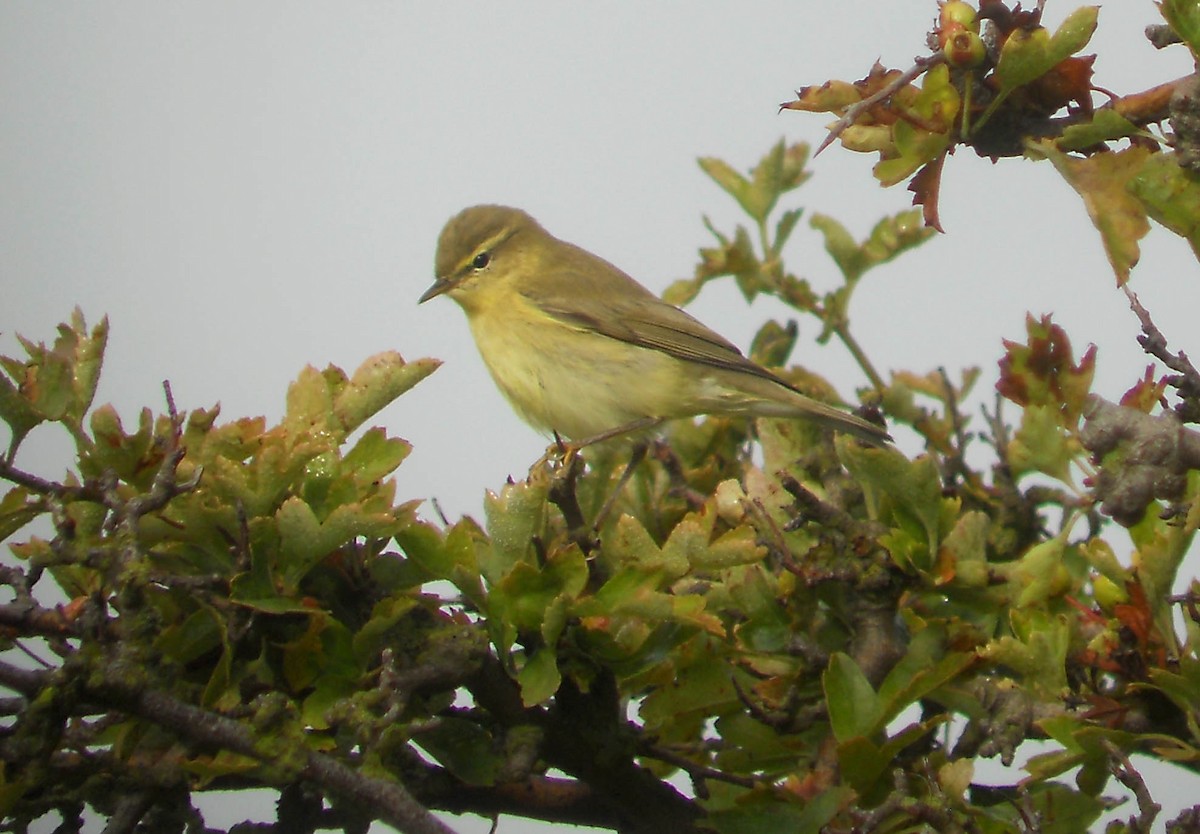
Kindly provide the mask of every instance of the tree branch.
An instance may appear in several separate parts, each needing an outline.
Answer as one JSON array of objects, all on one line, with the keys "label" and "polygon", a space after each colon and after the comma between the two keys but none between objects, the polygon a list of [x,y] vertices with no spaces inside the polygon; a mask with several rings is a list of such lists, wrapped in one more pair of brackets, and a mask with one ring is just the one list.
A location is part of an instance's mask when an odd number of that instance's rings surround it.
[{"label": "tree branch", "polygon": [[[80,681],[80,695],[83,699],[151,721],[194,743],[214,746],[264,761],[256,736],[240,722],[183,702],[165,693],[111,680],[95,681],[90,678]],[[435,818],[401,784],[365,775],[326,755],[305,748],[301,750],[305,763],[301,775],[332,793],[369,807],[376,816],[406,834],[453,834],[452,830]],[[0,661],[0,684],[32,698],[53,681],[50,673],[23,670]]]}]

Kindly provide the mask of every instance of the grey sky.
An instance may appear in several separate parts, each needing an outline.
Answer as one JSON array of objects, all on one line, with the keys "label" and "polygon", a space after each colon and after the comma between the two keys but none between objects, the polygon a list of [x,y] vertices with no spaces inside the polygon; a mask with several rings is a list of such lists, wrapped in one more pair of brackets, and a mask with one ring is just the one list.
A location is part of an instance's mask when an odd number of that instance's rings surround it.
[{"label": "grey sky", "polygon": [[[740,220],[736,208],[695,166],[696,156],[715,155],[745,169],[777,140],[820,142],[823,117],[775,111],[798,85],[862,77],[874,59],[905,68],[920,51],[935,12],[930,2],[691,4],[176,3],[142,0],[117,4],[10,2],[0,5],[0,271],[0,351],[14,354],[13,332],[44,340],[77,303],[92,322],[108,312],[113,328],[99,402],[114,402],[128,423],[142,404],[161,409],[161,380],[170,378],[181,409],[222,404],[225,417],[281,413],[286,385],[306,363],[352,368],[380,349],[445,359],[446,365],[377,419],[416,447],[399,474],[401,498],[436,496],[451,517],[478,511],[482,491],[522,475],[546,442],[511,415],[476,355],[460,310],[446,299],[415,306],[431,277],[435,235],[449,215],[474,202],[504,202],[527,209],[555,234],[602,255],[657,291],[693,270],[696,248],[709,243],[700,215],[727,229]],[[1047,164],[983,160],[963,152],[949,160],[943,179],[942,216],[948,234],[869,276],[852,310],[853,330],[883,370],[984,367],[976,400],[989,401],[1002,338],[1022,338],[1024,314],[1054,313],[1080,351],[1091,341],[1100,346],[1097,391],[1118,398],[1147,364],[1134,340],[1137,330],[1078,199]],[[1105,3],[1096,40],[1098,85],[1126,93],[1191,71],[1182,48],[1157,54],[1139,34],[1158,15],[1150,0]],[[833,146],[813,163],[814,177],[788,205],[835,215],[861,237],[881,215],[906,208],[910,194],[873,185],[871,159]],[[1157,230],[1147,240],[1132,283],[1170,340],[1191,353],[1200,294],[1195,261],[1184,243]],[[766,302],[748,309],[731,287],[712,287],[692,312],[744,347],[763,318],[786,313]],[[796,359],[830,378],[847,397],[863,380],[838,348],[817,349],[807,322]],[[837,281],[816,233],[802,226],[789,253],[792,269],[825,288]],[[34,472],[64,465],[63,444],[38,432],[18,460]],[[1051,2],[1047,17],[1057,23],[1075,4]]]}]

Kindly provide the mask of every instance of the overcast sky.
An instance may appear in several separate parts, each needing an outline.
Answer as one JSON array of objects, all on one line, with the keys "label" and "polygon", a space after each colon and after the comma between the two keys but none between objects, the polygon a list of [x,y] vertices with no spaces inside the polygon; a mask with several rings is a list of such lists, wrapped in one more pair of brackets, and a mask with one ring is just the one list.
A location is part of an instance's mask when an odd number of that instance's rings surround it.
[{"label": "overcast sky", "polygon": [[[143,404],[162,409],[161,381],[169,378],[181,409],[222,404],[224,417],[281,416],[286,385],[306,363],[353,368],[381,349],[442,358],[446,365],[376,419],[416,447],[399,474],[401,498],[437,497],[451,518],[478,512],[482,493],[524,473],[546,441],[515,418],[486,375],[460,310],[447,299],[415,305],[430,280],[436,235],[447,218],[469,204],[500,201],[527,209],[553,233],[602,255],[657,291],[692,272],[698,247],[710,243],[701,215],[727,230],[741,219],[734,204],[698,170],[695,157],[715,155],[744,170],[778,140],[820,142],[824,117],[776,111],[799,85],[862,77],[875,59],[903,68],[920,52],[936,11],[934,2],[569,4],[121,2],[0,3],[0,352],[15,354],[14,332],[45,341],[78,303],[92,323],[108,313],[112,334],[98,402],[113,402],[128,423]],[[1023,339],[1025,312],[1055,314],[1077,346],[1099,345],[1097,392],[1115,399],[1140,375],[1147,361],[1134,341],[1138,330],[1077,197],[1047,164],[982,160],[962,151],[946,164],[940,210],[947,234],[869,276],[854,303],[851,328],[882,370],[984,367],[976,402],[990,401],[1003,338]],[[1150,0],[1106,2],[1095,41],[1097,85],[1127,93],[1191,71],[1183,48],[1157,53],[1140,34],[1158,15]],[[1180,240],[1156,230],[1147,240],[1132,283],[1175,348],[1200,356],[1194,323],[1200,300],[1196,261]],[[836,216],[861,237],[881,215],[907,207],[907,191],[875,187],[869,158],[833,146],[813,163],[814,177],[788,204]],[[711,287],[692,311],[744,348],[763,319],[787,313],[767,302],[747,308],[732,287]],[[806,321],[796,359],[831,379],[848,398],[864,380],[844,351],[816,346]],[[793,270],[825,289],[838,281],[816,233],[802,225],[787,254]],[[61,440],[37,431],[18,462],[49,476],[65,464]],[[1075,4],[1050,2],[1047,18],[1056,24]]]}]

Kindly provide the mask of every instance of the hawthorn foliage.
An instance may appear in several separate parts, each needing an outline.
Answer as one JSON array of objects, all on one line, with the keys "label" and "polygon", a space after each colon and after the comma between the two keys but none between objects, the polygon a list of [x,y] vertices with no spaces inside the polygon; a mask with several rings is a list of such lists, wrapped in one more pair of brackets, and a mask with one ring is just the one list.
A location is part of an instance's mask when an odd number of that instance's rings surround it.
[{"label": "hawthorn foliage", "polygon": [[[1117,781],[1137,799],[1112,830],[1148,831],[1157,814],[1154,791],[1129,760],[1135,752],[1200,771],[1200,585],[1178,575],[1200,521],[1200,433],[1200,375],[1130,292],[1152,366],[1124,392],[1093,391],[1094,351],[1077,352],[1051,317],[1033,317],[1000,357],[996,407],[979,418],[963,410],[979,369],[879,373],[852,333],[851,301],[868,274],[930,237],[945,160],[958,147],[1049,161],[1082,195],[1123,288],[1151,220],[1198,244],[1195,77],[1094,105],[1086,47],[1098,9],[1081,7],[1051,32],[1036,11],[989,0],[943,3],[927,56],[907,71],[874,67],[863,80],[807,87],[785,108],[836,113],[830,139],[880,157],[874,172],[885,187],[908,179],[920,209],[884,219],[861,241],[827,215],[810,217],[842,279],[825,293],[789,271],[783,253],[803,214],[780,203],[807,180],[808,148],[780,142],[747,175],[714,158],[700,165],[745,211],[747,224],[714,233],[693,277],[669,288],[668,299],[685,304],[709,280],[734,280],[747,299],[772,294],[854,355],[868,382],[859,399],[924,448],[915,457],[830,436],[803,422],[712,418],[671,424],[596,527],[627,462],[628,446],[616,441],[566,455],[553,449],[521,479],[486,494],[483,521],[430,522],[394,479],[411,447],[369,422],[439,364],[380,353],[352,373],[306,368],[290,386],[280,423],[201,410],[144,409],[128,427],[110,406],[93,407],[108,329],[75,312],[50,344],[22,339],[23,358],[0,358],[0,414],[12,438],[1,462],[0,535],[9,545],[0,570],[0,717],[0,811],[7,831],[58,818],[60,831],[79,830],[85,809],[108,818],[109,831],[210,831],[191,799],[198,791],[265,788],[278,791],[277,821],[238,830],[361,831],[377,819],[409,833],[452,830],[429,811],[519,816],[638,832],[1082,831],[1100,816]],[[77,461],[62,479],[20,467],[21,441],[37,426],[54,423],[73,439]],[[767,322],[750,352],[816,397],[837,399],[827,382],[788,364],[798,329]],[[1164,0],[1161,38],[1200,53],[1200,5]],[[976,783],[980,759],[1011,761],[1030,739],[1044,744],[1010,785]],[[1200,806],[1173,821],[1177,831],[1197,831]],[[984,467],[967,459],[981,444],[991,451]]]}]

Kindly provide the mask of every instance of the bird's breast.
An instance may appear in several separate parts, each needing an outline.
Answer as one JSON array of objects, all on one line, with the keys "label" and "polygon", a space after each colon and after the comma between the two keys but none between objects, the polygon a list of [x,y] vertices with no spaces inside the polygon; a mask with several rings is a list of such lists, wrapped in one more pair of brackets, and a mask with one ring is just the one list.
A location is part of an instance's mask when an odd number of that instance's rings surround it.
[{"label": "bird's breast", "polygon": [[515,306],[499,311],[478,311],[469,317],[474,339],[495,382],[517,412],[531,425],[573,439],[582,439],[645,417],[668,416],[679,378],[678,361],[658,351],[631,345],[555,319],[522,299],[511,302]]}]

